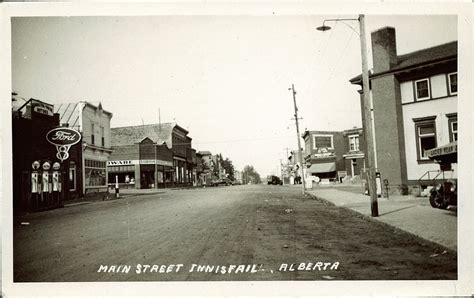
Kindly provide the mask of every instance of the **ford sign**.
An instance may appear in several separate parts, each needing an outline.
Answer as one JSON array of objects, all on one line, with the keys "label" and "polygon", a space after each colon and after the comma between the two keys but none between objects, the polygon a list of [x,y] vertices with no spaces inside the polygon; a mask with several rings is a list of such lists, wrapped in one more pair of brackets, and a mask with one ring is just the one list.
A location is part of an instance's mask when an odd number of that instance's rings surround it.
[{"label": "ford sign", "polygon": [[58,146],[70,146],[76,144],[81,140],[81,136],[79,132],[73,129],[64,127],[59,127],[61,128],[55,128],[49,131],[46,136],[47,140],[52,144]]}]

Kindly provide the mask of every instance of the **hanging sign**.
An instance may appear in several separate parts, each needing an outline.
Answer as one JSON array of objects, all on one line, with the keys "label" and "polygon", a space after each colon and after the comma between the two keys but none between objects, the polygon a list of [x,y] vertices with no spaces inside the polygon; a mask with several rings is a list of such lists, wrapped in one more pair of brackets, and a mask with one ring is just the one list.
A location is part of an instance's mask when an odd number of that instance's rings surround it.
[{"label": "hanging sign", "polygon": [[71,146],[77,144],[81,140],[81,136],[79,132],[73,129],[65,127],[58,127],[60,128],[55,128],[49,131],[46,136],[47,141],[56,146],[57,152],[56,156],[61,162],[67,159],[69,155],[68,151]]}]

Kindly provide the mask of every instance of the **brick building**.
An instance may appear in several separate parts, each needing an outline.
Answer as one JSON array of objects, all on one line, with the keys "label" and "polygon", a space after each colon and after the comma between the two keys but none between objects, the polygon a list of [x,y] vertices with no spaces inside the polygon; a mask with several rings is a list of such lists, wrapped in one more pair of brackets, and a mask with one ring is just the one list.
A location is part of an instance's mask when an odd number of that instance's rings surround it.
[{"label": "brick building", "polygon": [[[51,166],[56,162],[60,162],[60,181],[61,185],[60,194],[61,201],[79,197],[82,195],[81,189],[76,187],[76,183],[81,181],[79,177],[76,181],[76,176],[82,172],[74,166],[81,166],[82,160],[82,152],[80,144],[71,146],[68,151],[69,155],[68,159],[62,161],[57,158],[57,150],[55,146],[47,141],[46,136],[49,131],[60,126],[60,115],[54,112],[54,106],[35,99],[31,99],[20,106],[13,105],[12,118],[12,145],[13,189],[13,204],[15,213],[31,211],[52,207],[55,203],[48,197],[54,197],[51,191],[43,191],[42,197],[39,193],[37,198],[32,196],[32,163],[37,160],[41,166],[47,161]],[[49,184],[53,183],[51,177],[53,169],[49,169]],[[42,200],[41,205],[33,200]],[[43,170],[41,167],[37,172],[41,174]]]},{"label": "brick building", "polygon": [[361,174],[365,166],[365,141],[363,141],[363,132],[361,128],[354,128],[349,130],[339,131],[305,131],[302,136],[305,142],[305,153],[304,157],[305,167],[305,177],[312,176],[316,176],[320,179],[332,181],[338,181],[347,176],[353,177]]},{"label": "brick building", "polygon": [[156,124],[111,128],[113,151],[107,166],[110,172],[110,178],[115,180],[115,176],[119,178],[119,183],[129,183],[133,177],[133,187],[138,188],[158,188],[176,186],[188,186],[196,184],[196,154],[191,147],[191,138],[187,136],[188,132],[179,126],[173,123]]},{"label": "brick building", "polygon": [[[406,185],[414,185],[419,184],[426,185],[431,183],[428,173],[439,170],[439,165],[426,156],[425,151],[457,140],[457,45],[456,41],[402,55],[397,55],[395,28],[386,27],[372,33],[372,39],[373,71],[370,76],[371,95],[374,110],[373,119],[375,134],[376,165],[383,179],[388,179],[389,183],[401,189],[406,189]],[[350,79],[350,83],[361,85],[361,76]],[[451,174],[456,177],[456,163]],[[361,98],[362,111],[364,106]]]}]

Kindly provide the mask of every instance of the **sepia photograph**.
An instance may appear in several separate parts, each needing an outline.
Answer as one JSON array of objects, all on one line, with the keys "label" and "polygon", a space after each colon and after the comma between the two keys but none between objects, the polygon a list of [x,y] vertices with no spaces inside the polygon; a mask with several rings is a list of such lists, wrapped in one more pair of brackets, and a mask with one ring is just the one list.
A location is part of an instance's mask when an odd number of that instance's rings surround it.
[{"label": "sepia photograph", "polygon": [[[4,266],[11,266],[11,280],[1,279],[15,286],[70,283],[81,284],[112,282],[119,288],[134,282],[152,282],[157,285],[180,282],[272,282],[305,281],[331,283],[346,281],[434,281],[454,283],[461,279],[459,254],[458,185],[469,182],[458,168],[458,111],[462,114],[463,83],[471,83],[462,77],[458,94],[458,69],[462,62],[458,13],[392,14],[371,12],[283,13],[268,6],[264,13],[198,13],[102,14],[12,15],[7,21],[10,25],[11,100],[2,114],[9,119],[8,133],[5,128],[2,143],[12,151],[2,176],[10,175],[7,213],[11,258]],[[470,195],[460,191],[459,206]],[[462,130],[473,125],[461,121]]]}]

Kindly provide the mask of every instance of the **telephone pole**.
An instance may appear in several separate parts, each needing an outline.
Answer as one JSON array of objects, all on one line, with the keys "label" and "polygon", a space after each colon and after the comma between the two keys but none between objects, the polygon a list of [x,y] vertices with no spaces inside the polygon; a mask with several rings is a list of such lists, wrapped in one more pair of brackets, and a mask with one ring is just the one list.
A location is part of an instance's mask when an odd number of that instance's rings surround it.
[{"label": "telephone pole", "polygon": [[292,87],[287,89],[292,91],[294,105],[296,126],[297,136],[298,146],[299,158],[300,162],[301,176],[303,189],[303,193],[305,193],[306,189],[305,184],[304,174],[303,167],[303,159],[301,145],[300,135],[299,128],[299,124],[298,119],[299,121],[298,115],[298,111],[296,103],[296,92],[294,88],[294,84],[292,84]]}]

